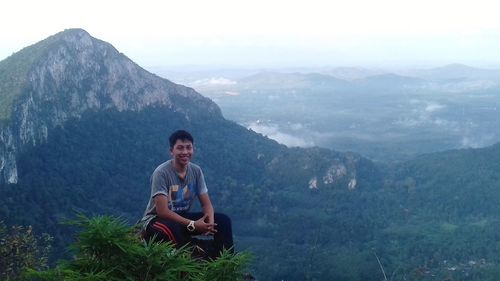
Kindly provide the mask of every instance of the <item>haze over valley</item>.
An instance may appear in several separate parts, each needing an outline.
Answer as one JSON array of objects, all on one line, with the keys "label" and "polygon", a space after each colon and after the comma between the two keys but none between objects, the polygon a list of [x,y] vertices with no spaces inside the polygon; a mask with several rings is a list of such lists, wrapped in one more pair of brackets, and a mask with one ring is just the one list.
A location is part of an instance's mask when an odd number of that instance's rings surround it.
[{"label": "haze over valley", "polygon": [[500,98],[500,70],[477,68],[459,64],[450,64],[435,68],[386,70],[378,68],[343,67],[267,69],[215,69],[190,67],[186,69],[152,68],[153,72],[179,83],[190,86],[202,94],[214,100],[221,108],[225,117],[288,146],[298,146],[302,147],[319,146],[342,151],[355,151],[377,161],[402,161],[420,154],[451,149],[474,148],[489,146],[500,140],[498,109]]}]

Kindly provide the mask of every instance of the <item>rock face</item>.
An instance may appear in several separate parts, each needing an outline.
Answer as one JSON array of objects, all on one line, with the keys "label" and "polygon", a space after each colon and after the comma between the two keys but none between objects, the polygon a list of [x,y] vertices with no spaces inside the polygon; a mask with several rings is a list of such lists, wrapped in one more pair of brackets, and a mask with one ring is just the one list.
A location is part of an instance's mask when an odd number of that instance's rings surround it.
[{"label": "rock face", "polygon": [[9,183],[17,183],[17,170],[15,156],[15,148],[12,131],[10,128],[2,128],[0,131],[0,174],[1,176],[0,180],[5,181]]},{"label": "rock face", "polygon": [[[28,147],[37,145],[46,141],[51,128],[64,125],[64,122],[74,118],[79,119],[86,111],[111,109],[137,111],[149,106],[163,106],[182,113],[188,118],[192,114],[207,114],[213,117],[222,118],[220,110],[215,103],[199,94],[192,89],[171,82],[148,72],[117,51],[112,45],[92,37],[86,31],[79,29],[70,29],[62,32],[48,38],[13,55],[0,63],[4,71],[0,71],[0,81],[17,80],[16,87],[5,89],[0,94],[13,97],[6,101],[0,96],[8,113],[4,117],[0,126],[0,182],[16,183],[18,179],[17,175],[16,156],[18,152]],[[26,71],[13,71],[22,67]],[[12,75],[19,72],[20,77]]]}]

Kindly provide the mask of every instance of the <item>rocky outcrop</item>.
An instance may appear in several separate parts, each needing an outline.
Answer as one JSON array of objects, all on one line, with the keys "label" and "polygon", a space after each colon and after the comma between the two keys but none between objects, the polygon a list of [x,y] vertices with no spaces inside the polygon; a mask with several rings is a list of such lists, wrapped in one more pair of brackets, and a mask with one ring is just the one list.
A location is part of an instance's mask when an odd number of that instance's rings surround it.
[{"label": "rocky outcrop", "polygon": [[[119,111],[138,111],[150,106],[161,106],[182,113],[188,118],[192,114],[207,114],[222,118],[220,110],[215,103],[197,93],[193,89],[176,84],[148,72],[120,53],[110,44],[91,37],[86,31],[79,29],[70,29],[57,34],[39,43],[22,50],[8,58],[11,65],[19,58],[19,64],[30,62],[24,77],[15,77],[24,80],[16,90],[20,93],[15,97],[11,105],[9,118],[0,126],[0,182],[17,183],[16,155],[26,147],[35,146],[46,141],[51,128],[62,126],[68,120],[81,117],[83,113],[93,110],[115,109]],[[32,53],[37,57],[26,60]]]},{"label": "rocky outcrop", "polygon": [[0,131],[0,172],[2,176],[0,180],[10,183],[17,183],[17,170],[15,152],[16,152],[14,143],[13,139],[13,135],[10,128],[2,128]]},{"label": "rocky outcrop", "polygon": [[355,190],[359,185],[360,178],[374,183],[379,182],[379,173],[375,165],[370,161],[355,153],[343,152],[339,152],[317,147],[310,148],[291,148],[284,151],[276,156],[267,164],[266,169],[270,177],[282,177],[286,176],[288,181],[309,189],[318,189],[341,188],[349,190]]}]

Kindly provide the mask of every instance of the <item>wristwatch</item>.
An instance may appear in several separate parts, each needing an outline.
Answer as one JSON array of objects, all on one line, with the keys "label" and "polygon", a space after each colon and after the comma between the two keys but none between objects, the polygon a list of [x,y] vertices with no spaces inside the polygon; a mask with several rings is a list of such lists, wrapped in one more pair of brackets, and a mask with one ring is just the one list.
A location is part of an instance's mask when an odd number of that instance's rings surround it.
[{"label": "wristwatch", "polygon": [[187,226],[188,231],[193,232],[195,229],[195,222],[191,220]]}]

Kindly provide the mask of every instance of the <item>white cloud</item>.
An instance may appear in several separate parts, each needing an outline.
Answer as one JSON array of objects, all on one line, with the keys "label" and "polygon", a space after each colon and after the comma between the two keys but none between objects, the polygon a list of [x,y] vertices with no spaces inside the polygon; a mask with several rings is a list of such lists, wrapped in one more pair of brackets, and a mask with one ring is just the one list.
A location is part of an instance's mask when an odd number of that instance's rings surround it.
[{"label": "white cloud", "polygon": [[233,85],[237,84],[237,82],[226,78],[221,77],[219,78],[210,78],[210,80],[208,82],[209,84],[214,85]]},{"label": "white cloud", "polygon": [[292,123],[294,124],[290,124],[290,128],[293,130],[298,131],[304,129],[304,126],[302,124],[298,123]]},{"label": "white cloud", "polygon": [[446,108],[448,106],[432,101],[427,101],[415,99],[411,99],[409,102],[413,107],[410,115],[401,116],[392,122],[392,124],[397,125],[404,127],[417,127],[431,125],[446,127],[453,125],[455,126],[457,122],[452,122],[442,118],[433,116],[437,112],[441,110]]},{"label": "white cloud", "polygon": [[437,103],[430,103],[425,107],[425,111],[430,113],[435,112],[441,109],[445,108],[445,106]]},{"label": "white cloud", "polygon": [[281,132],[277,125],[272,124],[268,125],[264,124],[260,121],[256,121],[249,124],[247,127],[258,133],[260,133],[276,141],[289,147],[309,147],[314,146],[314,143],[292,135],[285,133]]},{"label": "white cloud", "polygon": [[463,136],[461,140],[461,147],[464,148],[479,148],[491,145],[495,142],[495,137],[492,135],[486,135],[478,136],[480,135],[475,135],[473,136]]},{"label": "white cloud", "polygon": [[210,78],[197,80],[192,83],[195,86],[201,86],[205,85],[216,86],[226,86],[233,85],[237,84],[237,82],[226,78],[220,77],[214,77]]}]

